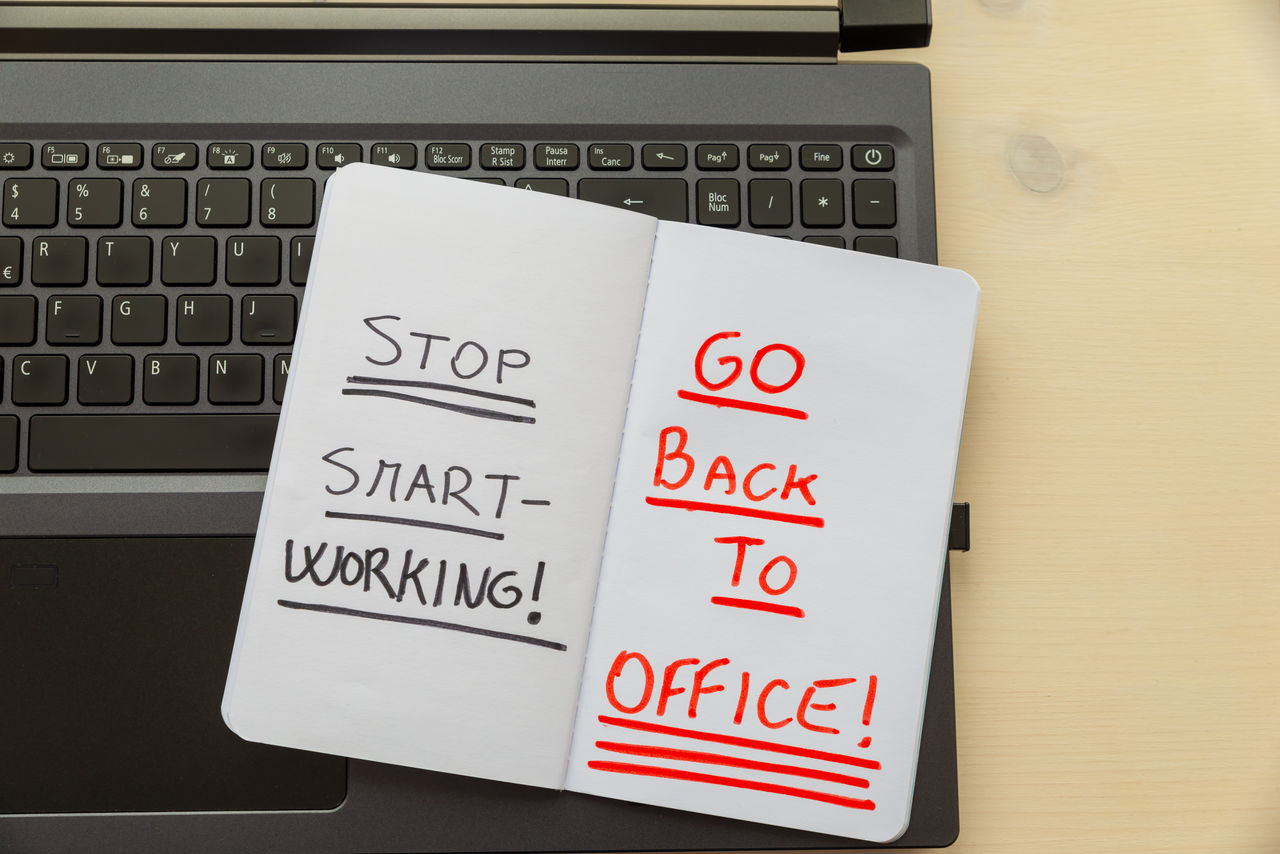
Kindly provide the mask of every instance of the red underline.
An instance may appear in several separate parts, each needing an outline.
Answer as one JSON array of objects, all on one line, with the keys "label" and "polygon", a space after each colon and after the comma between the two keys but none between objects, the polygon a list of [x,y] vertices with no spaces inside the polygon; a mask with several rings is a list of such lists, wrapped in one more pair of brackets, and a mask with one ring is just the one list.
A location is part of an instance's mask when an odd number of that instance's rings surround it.
[{"label": "red underline", "polygon": [[710,395],[684,390],[677,390],[677,396],[688,401],[710,404],[719,407],[727,407],[762,413],[771,414],[803,420],[808,418],[807,411],[725,397]]},{"label": "red underline", "polygon": [[855,809],[874,810],[875,805],[873,801],[848,797],[792,787],[749,780],[660,767],[603,761],[590,761],[586,764],[592,769],[611,772],[713,784],[760,791],[820,801]]},{"label": "red underline", "polygon": [[696,511],[704,511],[751,517],[821,528],[825,523],[821,517],[785,513],[731,505],[669,498],[646,497],[646,501],[649,505]]},{"label": "red underline", "polygon": [[876,770],[881,768],[881,762],[864,758],[743,737],[713,733],[611,716],[602,715],[597,718],[600,723],[648,732],[685,737],[693,739],[733,745],[851,765]]},{"label": "red underline", "polygon": [[768,612],[801,618],[804,618],[804,611],[798,607],[776,604],[771,602],[718,596],[714,596],[709,600],[713,604]]},{"label": "red underline", "polygon": [[798,766],[758,761],[714,753],[601,741],[596,741],[596,747],[604,750],[652,758],[705,763],[805,777],[862,788],[869,788],[868,779]]}]

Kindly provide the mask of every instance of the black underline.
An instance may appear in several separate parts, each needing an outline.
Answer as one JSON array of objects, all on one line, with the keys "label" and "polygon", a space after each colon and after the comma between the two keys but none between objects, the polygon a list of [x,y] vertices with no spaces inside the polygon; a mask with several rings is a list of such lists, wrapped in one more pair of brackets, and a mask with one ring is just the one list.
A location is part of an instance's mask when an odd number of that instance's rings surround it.
[{"label": "black underline", "polygon": [[561,651],[567,650],[566,644],[529,636],[491,630],[423,618],[387,614],[334,606],[279,599],[278,605],[293,609],[337,614],[362,618],[424,626],[485,636],[554,649]]},{"label": "black underline", "polygon": [[431,521],[382,515],[349,513],[337,511],[325,511],[325,517],[334,518],[376,522],[428,528],[500,540],[505,539],[503,533]]},{"label": "black underline", "polygon": [[444,409],[450,411],[491,419],[525,423],[536,423],[533,417],[516,415],[478,408],[459,405],[422,397],[375,389],[356,389],[344,388],[341,394],[348,395],[374,396],[406,401]]},{"label": "black underline", "polygon": [[455,392],[490,399],[514,403],[532,408],[536,406],[533,400],[461,386],[428,381],[422,381],[371,377],[367,376],[349,376],[346,382],[373,385],[399,386],[423,388]]}]

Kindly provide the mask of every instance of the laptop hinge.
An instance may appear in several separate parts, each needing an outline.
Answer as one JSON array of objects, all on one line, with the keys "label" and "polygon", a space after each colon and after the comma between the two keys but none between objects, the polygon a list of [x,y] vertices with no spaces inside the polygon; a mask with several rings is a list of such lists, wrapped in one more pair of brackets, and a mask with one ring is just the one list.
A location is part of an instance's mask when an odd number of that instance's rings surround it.
[{"label": "laptop hinge", "polygon": [[508,3],[503,6],[421,3],[356,4],[278,1],[269,5],[232,2],[183,4],[124,2],[74,3],[50,0],[38,4],[0,0],[0,54],[7,58],[294,59],[574,60],[835,62],[840,40],[840,0],[727,0],[660,2],[645,4]]}]

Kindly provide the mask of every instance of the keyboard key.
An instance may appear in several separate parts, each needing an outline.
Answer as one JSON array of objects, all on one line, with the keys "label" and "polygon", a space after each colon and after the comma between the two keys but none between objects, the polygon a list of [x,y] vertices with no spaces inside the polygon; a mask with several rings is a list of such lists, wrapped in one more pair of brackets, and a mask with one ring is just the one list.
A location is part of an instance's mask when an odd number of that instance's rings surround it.
[{"label": "keyboard key", "polygon": [[80,179],[71,182],[68,189],[67,204],[67,223],[74,227],[117,227],[121,221],[123,183],[118,179]]},{"label": "keyboard key", "polygon": [[31,167],[32,153],[32,146],[27,143],[0,143],[0,169],[7,170],[27,169]]},{"label": "keyboard key", "polygon": [[836,170],[841,168],[843,164],[842,148],[838,145],[821,145],[812,144],[800,146],[800,164],[802,169],[809,170]]},{"label": "keyboard key", "polygon": [[274,285],[280,282],[280,265],[281,243],[277,237],[229,237],[226,243],[226,253],[225,276],[228,284],[237,285]]},{"label": "keyboard key", "polygon": [[26,355],[13,358],[11,400],[14,404],[48,406],[65,404],[67,397],[67,381],[68,359],[62,355]]},{"label": "keyboard key", "polygon": [[804,242],[827,246],[841,249],[845,248],[845,243],[842,237],[835,235],[811,235],[804,238]]},{"label": "keyboard key", "polygon": [[504,179],[496,177],[473,177],[463,176],[462,179],[487,184],[498,186],[505,186],[506,184]]},{"label": "keyboard key", "polygon": [[19,430],[18,417],[11,415],[0,415],[0,472],[6,473],[16,471],[18,458]]},{"label": "keyboard key", "polygon": [[199,382],[199,359],[196,355],[183,354],[179,355],[149,355],[143,361],[143,402],[149,405],[191,405],[197,401]]},{"label": "keyboard key", "polygon": [[36,339],[37,311],[37,301],[34,296],[24,295],[0,295],[0,345],[15,345],[26,346],[34,343]]},{"label": "keyboard key", "polygon": [[310,178],[301,179],[269,179],[262,182],[260,221],[262,225],[271,227],[310,226],[314,220],[314,206],[315,184]]},{"label": "keyboard key", "polygon": [[206,227],[243,227],[249,224],[250,216],[250,204],[251,182],[245,178],[200,179],[197,184],[196,203],[196,221],[198,225]]},{"label": "keyboard key", "polygon": [[153,145],[151,159],[153,169],[181,169],[185,170],[194,169],[197,165],[198,153],[197,146],[193,143],[158,143]]},{"label": "keyboard key", "polygon": [[284,395],[291,364],[291,354],[280,354],[275,357],[272,380],[273,396],[274,403],[283,404]]},{"label": "keyboard key", "polygon": [[804,225],[811,227],[837,227],[844,224],[843,183],[837,179],[809,179],[801,181],[801,218]]},{"label": "keyboard key", "polygon": [[209,360],[208,392],[209,402],[216,404],[239,404],[248,405],[261,403],[263,395],[263,358],[256,354],[215,354]]},{"label": "keyboard key", "polygon": [[86,277],[87,240],[82,237],[40,237],[33,240],[31,279],[35,285],[63,285],[75,286],[84,285]]},{"label": "keyboard key", "polygon": [[296,302],[294,297],[290,295],[278,296],[246,296],[241,302],[241,341],[246,344],[292,344],[295,331]]},{"label": "keyboard key", "polygon": [[479,152],[479,163],[482,168],[490,170],[522,169],[524,167],[525,151],[523,144],[515,143],[496,143],[481,145]]},{"label": "keyboard key", "polygon": [[645,169],[652,170],[681,169],[685,168],[687,164],[687,150],[683,144],[647,144],[642,147],[642,164]]},{"label": "keyboard key", "polygon": [[723,226],[737,226],[740,221],[740,192],[738,180],[733,179],[702,179],[697,182],[696,193],[697,220],[700,224]]},{"label": "keyboard key", "polygon": [[416,168],[416,146],[411,143],[381,143],[373,146],[371,153],[371,164],[408,169]]},{"label": "keyboard key", "polygon": [[738,168],[739,162],[739,152],[736,145],[728,144],[703,144],[697,146],[695,152],[697,168],[711,170],[725,170]]},{"label": "keyboard key", "polygon": [[791,183],[784,179],[757,179],[749,182],[749,207],[751,224],[758,227],[784,227],[791,225],[792,217]]},{"label": "keyboard key", "polygon": [[316,164],[319,168],[329,170],[336,169],[349,163],[361,162],[363,157],[363,149],[358,143],[325,143],[317,147]]},{"label": "keyboard key", "polygon": [[290,281],[296,285],[305,285],[308,277],[314,243],[314,236],[297,236],[292,239],[290,255]]},{"label": "keyboard key", "polygon": [[663,219],[683,222],[688,220],[687,199],[687,185],[684,180],[673,178],[660,179],[654,178],[635,179],[621,178],[616,179],[589,178],[578,181],[578,198],[640,212]]},{"label": "keyboard key", "polygon": [[537,169],[544,170],[567,170],[579,168],[579,149],[576,144],[566,143],[545,143],[534,146],[534,164]]},{"label": "keyboard key", "polygon": [[898,257],[898,247],[896,238],[888,235],[863,235],[855,239],[853,248],[857,251],[880,255],[887,257]]},{"label": "keyboard key", "polygon": [[128,236],[106,236],[98,238],[96,273],[98,284],[109,286],[143,286],[150,283],[152,266],[152,245],[150,237]]},{"label": "keyboard key", "polygon": [[852,148],[852,164],[856,170],[873,170],[878,171],[891,170],[894,166],[894,148],[889,145],[857,145]]},{"label": "keyboard key", "polygon": [[209,285],[214,282],[216,269],[216,239],[212,237],[194,236],[171,236],[163,239],[161,249],[161,281],[167,285]]},{"label": "keyboard key", "polygon": [[458,170],[470,168],[471,163],[471,147],[464,143],[434,143],[426,146],[424,163],[429,169],[440,170]]},{"label": "keyboard key", "polygon": [[97,153],[97,164],[100,169],[139,169],[143,164],[143,149],[141,144],[135,143],[103,143],[98,146]]},{"label": "keyboard key", "polygon": [[262,166],[267,169],[301,169],[307,166],[308,149],[306,145],[301,143],[267,143],[262,147]]},{"label": "keyboard key", "polygon": [[186,201],[187,185],[185,180],[180,178],[169,178],[165,179],[138,179],[134,181],[132,196],[132,221],[135,226],[151,227],[170,226],[183,226],[186,222]]},{"label": "keyboard key", "polygon": [[58,183],[57,179],[39,178],[25,178],[21,179],[9,179],[4,182],[4,213],[3,218],[5,225],[12,227],[45,227],[54,225],[57,221],[58,213]]},{"label": "keyboard key", "polygon": [[101,339],[101,298],[94,295],[50,296],[46,301],[46,320],[45,341],[52,345],[73,345],[92,346],[98,344]]},{"label": "keyboard key", "polygon": [[77,399],[79,403],[87,405],[127,405],[133,401],[133,357],[125,354],[99,355],[81,355],[78,366]]},{"label": "keyboard key", "polygon": [[29,422],[29,465],[32,471],[53,472],[100,471],[111,472],[180,471],[264,471],[269,467],[278,416],[263,414],[148,414],[122,415],[34,415]]},{"label": "keyboard key", "polygon": [[0,287],[14,286],[20,284],[22,280],[22,268],[23,242],[21,238],[15,237],[0,237]]},{"label": "keyboard key", "polygon": [[207,146],[206,155],[206,163],[209,168],[217,170],[242,170],[250,168],[253,164],[253,146],[247,143],[213,143]]},{"label": "keyboard key", "polygon": [[569,188],[567,180],[558,178],[520,178],[515,183],[516,188],[529,190],[567,197],[569,193]]},{"label": "keyboard key", "polygon": [[82,143],[46,143],[42,148],[41,162],[43,167],[47,169],[84,169],[88,164],[88,146]]},{"label": "keyboard key", "polygon": [[167,298],[159,295],[142,295],[138,296],[115,296],[112,305],[111,341],[118,345],[157,345],[165,343],[167,335]]},{"label": "keyboard key", "polygon": [[791,152],[789,146],[781,144],[772,144],[766,145],[759,144],[749,146],[747,160],[749,168],[756,170],[777,170],[790,168],[791,163]]},{"label": "keyboard key", "polygon": [[202,344],[225,344],[230,341],[232,303],[230,297],[223,295],[181,296],[177,303],[175,329],[176,342],[183,345]]},{"label": "keyboard key", "polygon": [[853,211],[855,224],[861,227],[890,227],[896,224],[895,187],[893,180],[883,179],[863,179],[853,181]]},{"label": "keyboard key", "polygon": [[604,144],[599,143],[588,146],[588,163],[591,169],[600,170],[621,170],[630,169],[633,164],[633,150],[629,144]]}]

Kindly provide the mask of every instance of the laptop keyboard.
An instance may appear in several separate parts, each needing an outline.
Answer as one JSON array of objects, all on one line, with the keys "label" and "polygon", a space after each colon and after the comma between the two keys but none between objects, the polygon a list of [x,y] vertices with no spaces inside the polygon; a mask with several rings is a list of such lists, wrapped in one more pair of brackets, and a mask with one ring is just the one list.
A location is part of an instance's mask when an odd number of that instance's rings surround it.
[{"label": "laptop keyboard", "polygon": [[603,203],[668,219],[749,231],[896,257],[899,195],[893,144],[875,139],[762,141],[656,140],[303,140],[286,138],[230,141],[146,139],[0,142],[3,197],[0,260],[0,473],[265,471],[269,463],[325,179],[338,167],[356,161],[432,172]]}]

